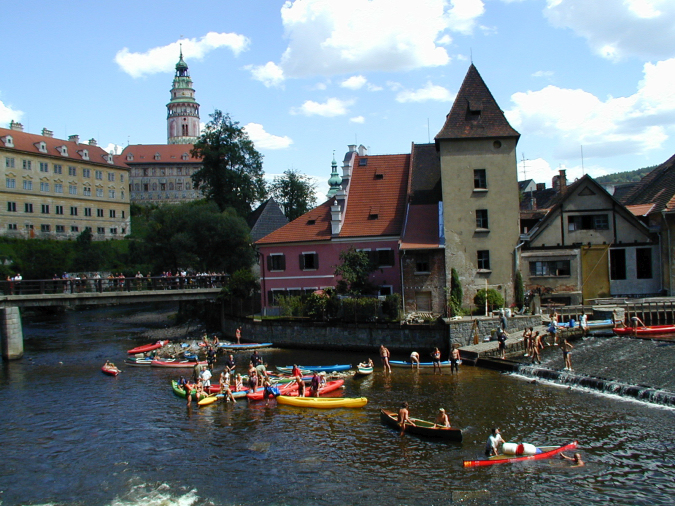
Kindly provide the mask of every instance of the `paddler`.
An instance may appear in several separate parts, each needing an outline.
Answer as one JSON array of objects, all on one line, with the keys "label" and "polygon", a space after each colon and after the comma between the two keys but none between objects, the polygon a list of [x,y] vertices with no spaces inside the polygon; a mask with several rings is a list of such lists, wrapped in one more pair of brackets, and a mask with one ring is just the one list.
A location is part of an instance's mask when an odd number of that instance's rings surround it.
[{"label": "paddler", "polygon": [[499,427],[492,428],[492,432],[487,441],[485,451],[485,455],[489,457],[494,455],[498,455],[499,451],[499,446],[504,444],[504,441],[501,435]]},{"label": "paddler", "polygon": [[449,419],[449,418],[444,408],[440,408],[437,417],[435,421],[435,426],[445,427],[449,428],[451,425]]}]

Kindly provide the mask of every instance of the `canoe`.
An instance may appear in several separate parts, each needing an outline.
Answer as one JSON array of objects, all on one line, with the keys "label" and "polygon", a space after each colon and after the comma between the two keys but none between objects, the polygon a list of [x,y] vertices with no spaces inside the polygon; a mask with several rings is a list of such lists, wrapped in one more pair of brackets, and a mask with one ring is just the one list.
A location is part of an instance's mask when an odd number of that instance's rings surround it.
[{"label": "canoe", "polygon": [[562,452],[572,450],[577,447],[577,441],[572,441],[574,442],[561,446],[544,446],[536,448],[538,452],[533,455],[501,454],[484,459],[476,460],[463,460],[463,467],[475,467],[531,460],[537,460],[549,458]]},{"label": "canoe", "polygon": [[126,365],[135,366],[150,366],[153,359],[149,358],[145,358],[127,357],[124,361]]},{"label": "canoe", "polygon": [[106,365],[102,366],[102,372],[107,375],[116,376],[121,372],[118,368],[114,366],[110,366],[106,364]]},{"label": "canoe", "polygon": [[[389,362],[392,367],[402,367],[413,368],[412,362],[408,361],[400,361],[390,360]],[[420,368],[433,368],[433,362],[421,362],[419,365]],[[450,367],[452,363],[448,360],[440,363],[441,367]]]},{"label": "canoe", "polygon": [[126,352],[129,354],[144,353],[160,348],[168,343],[168,340],[160,340],[153,344],[149,344],[140,346],[129,350]]},{"label": "canoe", "polygon": [[[272,388],[278,390],[279,393],[283,395],[293,395],[293,391],[297,397],[298,385],[294,381],[293,383],[288,383],[278,386],[272,385]],[[249,393],[245,396],[250,400],[264,400],[264,387],[260,387],[253,393]]]},{"label": "canoe", "polygon": [[[344,384],[344,379],[339,379],[337,380],[329,381],[319,389],[319,394],[320,396],[334,391],[340,389]],[[297,382],[282,385],[277,387],[281,395],[288,396],[297,397],[299,392],[298,389]],[[253,394],[248,394],[247,397],[251,400],[263,400],[263,391],[257,391]],[[306,387],[306,395],[310,395],[311,387]]]},{"label": "canoe", "polygon": [[[308,371],[311,372],[338,372],[350,370],[352,365],[348,364],[338,365],[337,363],[336,365],[326,366],[298,366],[300,370],[304,373]],[[277,366],[276,370],[282,373],[289,374],[292,372],[293,366]]]},{"label": "canoe", "polygon": [[366,405],[368,401],[366,397],[354,398],[338,398],[304,397],[296,397],[280,395],[276,399],[279,404],[308,408],[319,408],[323,409],[336,408],[360,408]]},{"label": "canoe", "polygon": [[373,367],[371,366],[362,366],[360,363],[357,367],[357,371],[355,372],[354,377],[361,377],[369,375],[373,373]]},{"label": "canoe", "polygon": [[[455,442],[461,442],[463,437],[461,429],[436,426],[433,422],[426,421],[414,418],[409,418],[416,426],[406,424],[405,433],[409,433],[422,436],[429,437],[439,438]],[[398,412],[381,409],[380,414],[380,418],[382,422],[400,431],[400,426],[398,422]]]},{"label": "canoe", "polygon": [[647,326],[634,328],[632,327],[615,327],[612,329],[615,334],[622,336],[630,336],[645,337],[658,336],[675,335],[675,325],[657,325],[655,326]]},{"label": "canoe", "polygon": [[[171,381],[173,393],[178,396],[186,399],[186,394],[185,390],[179,387],[176,379]],[[236,392],[232,392],[235,399],[245,397],[248,392],[248,388],[246,387],[241,390]],[[216,397],[221,398],[225,395],[217,392]],[[192,393],[194,396],[196,393],[194,389],[193,388]],[[258,390],[262,390],[260,387]],[[219,391],[219,385],[218,388]]]},{"label": "canoe", "polygon": [[171,359],[153,359],[151,362],[151,366],[156,367],[182,368],[191,368],[197,365],[207,365],[207,361],[200,361],[198,362],[194,361]]},{"label": "canoe", "polygon": [[[591,330],[601,328],[610,328],[614,326],[615,322],[611,319],[607,319],[605,320],[587,320],[587,327]],[[561,323],[557,323],[558,328],[570,328],[569,322],[565,322]],[[580,322],[576,320],[573,328],[580,329]]]},{"label": "canoe", "polygon": [[224,350],[241,351],[251,350],[255,349],[272,347],[274,343],[244,343],[240,344],[232,343],[224,343],[220,342],[218,346],[219,348]]}]

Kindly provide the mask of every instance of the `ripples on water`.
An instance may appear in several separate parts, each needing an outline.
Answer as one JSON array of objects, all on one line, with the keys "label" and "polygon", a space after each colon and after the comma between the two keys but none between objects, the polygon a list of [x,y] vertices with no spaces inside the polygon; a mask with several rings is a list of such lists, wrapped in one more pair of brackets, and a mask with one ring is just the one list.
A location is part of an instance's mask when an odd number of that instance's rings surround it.
[{"label": "ripples on water", "polygon": [[[26,356],[22,361],[3,364],[0,373],[1,504],[136,505],[324,505],[363,504],[400,505],[465,504],[476,505],[607,504],[672,504],[674,472],[671,438],[675,428],[672,411],[527,381],[477,368],[465,367],[455,376],[395,369],[391,376],[384,376],[377,366],[375,375],[359,380],[346,380],[345,396],[367,396],[370,402],[364,410],[304,410],[288,406],[239,403],[186,410],[185,401],[173,396],[169,383],[175,371],[127,367],[117,379],[102,375],[99,368],[107,358],[122,364],[126,349],[144,342],[132,336],[140,330],[137,324],[125,324],[125,317],[139,309],[110,308],[62,315],[26,325]],[[575,469],[557,459],[464,470],[462,460],[480,457],[489,428],[498,424],[507,439],[547,445],[578,439],[587,467]],[[399,435],[379,422],[380,407],[394,408],[405,400],[411,404],[412,416],[432,420],[440,406],[446,408],[454,425],[466,428],[463,445]],[[271,366],[298,363],[358,363],[368,354],[276,350],[261,353]],[[243,352],[235,357],[242,366],[249,354]]]}]

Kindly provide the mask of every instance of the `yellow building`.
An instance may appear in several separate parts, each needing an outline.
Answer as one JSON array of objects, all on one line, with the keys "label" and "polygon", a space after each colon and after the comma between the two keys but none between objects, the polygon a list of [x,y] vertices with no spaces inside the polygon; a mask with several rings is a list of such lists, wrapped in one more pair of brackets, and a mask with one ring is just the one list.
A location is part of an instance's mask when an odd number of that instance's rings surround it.
[{"label": "yellow building", "polygon": [[0,192],[4,201],[0,206],[0,235],[11,237],[32,238],[73,239],[89,227],[95,240],[121,238],[130,233],[129,168],[123,164],[115,162],[114,157],[98,146],[93,138],[85,144],[79,142],[79,137],[73,134],[67,141],[54,138],[51,131],[43,129],[41,135],[26,133],[20,123],[12,122],[9,129],[0,128],[0,166],[3,170],[4,180],[0,180]]}]

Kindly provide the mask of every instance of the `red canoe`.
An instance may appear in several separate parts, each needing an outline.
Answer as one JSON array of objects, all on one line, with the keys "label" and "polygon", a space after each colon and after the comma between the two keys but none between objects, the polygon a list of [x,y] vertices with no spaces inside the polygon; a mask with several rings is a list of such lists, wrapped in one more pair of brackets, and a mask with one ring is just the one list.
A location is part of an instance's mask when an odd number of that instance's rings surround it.
[{"label": "red canoe", "polygon": [[144,345],[128,350],[127,354],[132,354],[145,353],[159,348],[163,346],[169,342],[166,340],[160,340],[153,344]]},{"label": "red canoe", "polygon": [[[291,382],[277,387],[281,395],[290,396],[298,396],[298,387],[297,382]],[[319,396],[339,389],[344,383],[344,379],[340,379],[327,382],[324,386],[319,389]],[[247,395],[247,397],[252,400],[263,400],[263,391],[258,391]],[[306,387],[306,392],[311,391],[310,387]]]},{"label": "red canoe", "polygon": [[509,463],[521,461],[536,460],[549,458],[562,452],[576,449],[578,442],[574,440],[573,442],[559,447],[540,447],[541,452],[533,455],[507,455],[501,454],[486,459],[476,460],[463,460],[463,467],[472,467],[487,466],[497,464]]},{"label": "red canoe", "polygon": [[151,366],[156,367],[181,368],[190,368],[196,366],[197,364],[202,365],[207,365],[207,361],[200,361],[200,362],[184,360],[168,359],[163,360],[157,359],[151,360]]},{"label": "red canoe", "polygon": [[622,336],[635,336],[640,337],[663,336],[669,335],[675,337],[675,325],[658,325],[654,326],[646,326],[634,328],[632,327],[615,327],[612,329],[615,334]]},{"label": "red canoe", "polygon": [[116,376],[121,372],[117,367],[106,364],[102,367],[102,372],[107,375]]}]

